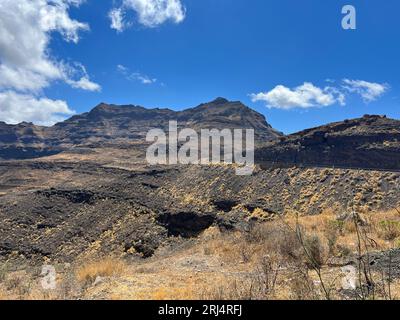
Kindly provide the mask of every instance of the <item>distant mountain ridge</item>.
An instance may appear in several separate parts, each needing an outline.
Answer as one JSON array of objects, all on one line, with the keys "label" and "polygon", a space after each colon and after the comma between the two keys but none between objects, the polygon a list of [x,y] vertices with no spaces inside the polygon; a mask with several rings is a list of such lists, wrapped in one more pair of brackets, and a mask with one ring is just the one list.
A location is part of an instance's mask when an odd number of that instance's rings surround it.
[{"label": "distant mountain ridge", "polygon": [[177,120],[180,127],[187,127],[197,130],[209,128],[222,129],[226,128],[235,129],[254,129],[256,142],[263,143],[276,139],[282,135],[268,124],[264,116],[241,103],[229,101],[223,98],[217,98],[216,100],[182,111],[175,111],[168,109],[147,109],[143,107],[131,105],[120,106],[101,103],[89,112],[74,116],[51,127],[43,127],[34,125],[30,123],[23,123],[16,125],[8,125],[0,122],[0,158],[7,159],[24,159],[44,156],[58,153],[76,147],[125,147],[144,140],[148,131],[154,128],[168,129],[169,120]]},{"label": "distant mountain ridge", "polygon": [[349,168],[395,170],[400,170],[400,121],[383,116],[371,115],[366,115],[361,118],[333,123],[286,136],[259,149],[256,154],[257,162],[267,167],[275,166],[282,167],[299,166],[310,167],[321,166]]},{"label": "distant mountain ridge", "polygon": [[400,170],[400,121],[383,116],[369,115],[357,119],[347,120],[309,129],[286,136],[276,130],[268,123],[263,115],[251,109],[238,101],[229,101],[223,98],[218,98],[213,101],[182,111],[175,111],[168,109],[147,109],[140,106],[128,105],[120,106],[102,103],[90,111],[70,118],[51,127],[43,127],[24,122],[17,125],[10,125],[0,122],[0,160],[36,158],[55,154],[65,151],[110,147],[115,148],[145,148],[145,136],[150,129],[159,128],[167,131],[169,121],[176,120],[181,128],[187,127],[200,131],[200,129],[254,129],[257,149],[255,153],[257,164],[266,167],[289,167],[293,166],[316,167],[331,167],[394,170]]}]

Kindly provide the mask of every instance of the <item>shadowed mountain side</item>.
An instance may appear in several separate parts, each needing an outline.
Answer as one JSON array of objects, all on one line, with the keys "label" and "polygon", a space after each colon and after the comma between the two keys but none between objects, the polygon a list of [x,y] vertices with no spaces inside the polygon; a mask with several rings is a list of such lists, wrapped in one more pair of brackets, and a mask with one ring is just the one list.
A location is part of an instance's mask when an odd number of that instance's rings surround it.
[{"label": "shadowed mountain side", "polygon": [[400,170],[400,121],[380,116],[373,116],[367,115],[362,118],[338,122],[307,130],[284,137],[257,150],[256,155],[256,162],[263,167],[289,167],[293,166],[308,167],[328,167],[388,170]]},{"label": "shadowed mountain side", "polygon": [[205,129],[255,129],[256,144],[260,145],[280,137],[282,134],[273,129],[266,121],[265,117],[239,102],[231,102],[221,97],[213,101],[194,108],[176,112],[168,109],[148,109],[138,106],[122,106],[110,105],[102,103],[87,113],[74,116],[64,122],[58,123],[51,127],[40,127],[25,122],[14,126],[0,123],[0,158],[7,159],[22,159],[46,156],[79,147],[100,148],[109,146],[125,148],[144,143],[147,132],[151,129],[156,128],[167,130],[169,122],[173,120],[178,121],[179,127],[188,127],[196,130]]},{"label": "shadowed mountain side", "polygon": [[360,212],[376,212],[398,207],[400,196],[400,173],[335,169],[303,169],[299,168],[258,170],[251,176],[237,176],[231,166],[213,166],[139,167],[135,170],[128,170],[87,162],[46,162],[37,160],[32,161],[13,161],[7,164],[0,163],[0,259],[31,259],[42,262],[44,257],[62,261],[72,261],[80,256],[94,252],[141,255],[145,257],[152,256],[159,247],[171,243],[179,243],[180,239],[192,238],[213,225],[225,230],[247,230],[253,221],[271,221],[282,215],[293,213],[316,215],[329,209],[342,215],[355,208]]}]

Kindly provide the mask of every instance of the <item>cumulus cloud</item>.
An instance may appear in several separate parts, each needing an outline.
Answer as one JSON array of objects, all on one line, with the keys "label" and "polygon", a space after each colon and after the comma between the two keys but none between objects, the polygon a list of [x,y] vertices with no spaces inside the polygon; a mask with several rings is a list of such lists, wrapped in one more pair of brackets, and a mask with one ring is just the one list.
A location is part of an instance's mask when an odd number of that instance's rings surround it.
[{"label": "cumulus cloud", "polygon": [[[48,49],[52,33],[57,32],[61,34],[64,40],[75,43],[79,42],[79,32],[89,30],[89,25],[73,19],[68,15],[70,7],[79,5],[85,0],[1,0],[0,9],[0,92],[4,101],[11,101],[16,103],[29,102],[29,106],[34,106],[39,109],[56,110],[70,114],[72,110],[64,108],[66,104],[61,107],[60,101],[53,101],[41,96],[44,88],[50,86],[55,81],[64,81],[74,87],[94,91],[98,90],[100,86],[90,81],[89,77],[86,72],[79,79],[70,77],[72,66],[68,66],[52,57]],[[22,113],[20,104],[14,107],[24,116],[24,120],[30,121],[35,119],[43,123],[43,119],[34,117],[31,111]],[[5,105],[0,105],[1,116],[5,115]],[[48,116],[53,121],[59,118],[58,116]],[[4,117],[0,120],[6,120],[11,118]],[[44,110],[41,114],[49,114]],[[8,106],[7,113],[11,114]]]},{"label": "cumulus cloud", "polygon": [[16,124],[24,121],[28,121],[40,125],[50,125],[63,120],[65,116],[74,114],[74,111],[70,110],[70,109],[65,101],[57,100],[52,100],[44,97],[38,98],[28,94],[22,94],[11,91],[6,91],[4,92],[0,92],[0,119],[10,124]]},{"label": "cumulus cloud", "polygon": [[295,108],[302,108],[325,107],[337,104],[344,106],[346,105],[346,99],[349,94],[355,94],[360,95],[365,102],[370,102],[376,100],[389,90],[389,85],[385,84],[373,83],[361,80],[354,80],[344,79],[336,84],[336,80],[328,79],[329,85],[322,88],[316,86],[311,83],[306,82],[302,85],[292,89],[282,85],[278,85],[270,91],[250,95],[253,102],[262,101],[266,103],[267,107],[287,110]]},{"label": "cumulus cloud", "polygon": [[175,23],[179,23],[183,21],[185,17],[185,9],[180,0],[122,0],[121,6],[112,9],[109,14],[111,21],[111,28],[112,28],[120,32],[130,25],[126,23],[124,17],[126,12],[133,10],[136,14],[138,23],[139,23],[147,27],[156,27],[168,21],[171,21]]},{"label": "cumulus cloud", "polygon": [[374,83],[361,80],[355,80],[343,79],[343,88],[352,93],[357,93],[362,97],[365,102],[369,102],[374,101],[383,95],[389,89],[389,85],[387,84]]},{"label": "cumulus cloud", "polygon": [[139,72],[135,72],[131,73],[129,69],[126,67],[122,65],[117,65],[117,68],[118,72],[122,74],[127,80],[132,81],[138,81],[142,83],[143,84],[153,84],[157,82],[157,80],[156,78],[152,78],[147,75],[143,74]]},{"label": "cumulus cloud", "polygon": [[311,83],[305,82],[304,84],[293,89],[280,85],[277,86],[269,92],[263,92],[256,94],[252,94],[250,95],[253,102],[260,101],[266,102],[267,106],[271,108],[287,109],[298,108],[324,107],[332,105],[339,101],[340,105],[345,103],[344,96],[331,87],[320,88],[315,86]]}]

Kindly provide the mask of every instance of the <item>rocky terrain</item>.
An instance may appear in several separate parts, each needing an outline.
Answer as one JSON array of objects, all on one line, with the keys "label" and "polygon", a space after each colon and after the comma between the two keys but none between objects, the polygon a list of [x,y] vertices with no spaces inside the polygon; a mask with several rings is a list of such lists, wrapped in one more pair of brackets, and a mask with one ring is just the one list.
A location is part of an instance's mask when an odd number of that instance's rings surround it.
[{"label": "rocky terrain", "polygon": [[210,103],[202,104],[197,107],[178,112],[167,109],[148,109],[134,105],[122,106],[110,105],[102,103],[87,113],[74,116],[67,120],[50,127],[44,127],[36,126],[30,123],[23,123],[13,126],[0,122],[0,159],[26,159],[55,154],[73,149],[114,147],[125,148],[144,144],[146,135],[149,130],[155,128],[167,131],[169,122],[173,120],[178,122],[179,127],[191,128],[196,130],[205,129],[220,129],[229,128],[233,129],[250,128],[255,130],[256,143],[263,144],[268,141],[273,140],[282,135],[267,123],[264,116],[256,112],[239,102],[230,102],[222,98],[218,98]]},{"label": "rocky terrain", "polygon": [[308,167],[323,166],[347,168],[354,168],[400,170],[400,121],[380,116],[367,115],[362,118],[335,123],[307,130],[281,138],[278,142],[274,142],[259,150],[257,157],[258,161],[268,167],[272,165],[283,166],[299,166]]},{"label": "rocky terrain", "polygon": [[[398,207],[400,203],[400,154],[399,149],[400,121],[374,116],[332,124],[285,137],[267,123],[264,117],[240,103],[220,99],[180,112],[131,106],[118,106],[101,104],[89,112],[72,118],[48,128],[25,123],[14,126],[0,124],[0,208],[0,259],[39,261],[46,260],[65,262],[88,256],[113,253],[144,258],[153,256],[157,251],[197,236],[212,225],[222,230],[246,230],[253,221],[265,222],[293,212],[303,215],[318,215],[331,208],[339,214],[354,210],[365,213],[383,211]],[[195,128],[254,128],[259,148],[256,152],[257,165],[253,176],[241,177],[235,175],[234,166],[226,165],[200,166],[148,166],[144,160],[144,137],[150,128],[166,128],[168,120],[177,120],[180,125]]]}]

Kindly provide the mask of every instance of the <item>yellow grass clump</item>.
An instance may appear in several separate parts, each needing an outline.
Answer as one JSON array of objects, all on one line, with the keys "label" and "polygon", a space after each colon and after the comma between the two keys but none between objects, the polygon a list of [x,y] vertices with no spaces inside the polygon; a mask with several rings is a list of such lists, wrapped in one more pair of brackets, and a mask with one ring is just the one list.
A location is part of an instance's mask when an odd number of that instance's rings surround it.
[{"label": "yellow grass clump", "polygon": [[97,277],[107,277],[119,275],[122,275],[126,269],[126,266],[124,262],[118,259],[114,258],[107,258],[87,263],[78,268],[76,272],[76,277],[79,283],[91,283],[95,281]]},{"label": "yellow grass clump", "polygon": [[7,295],[1,291],[0,292],[0,301],[7,300]]}]

